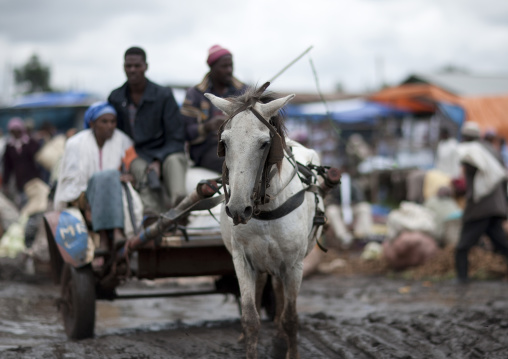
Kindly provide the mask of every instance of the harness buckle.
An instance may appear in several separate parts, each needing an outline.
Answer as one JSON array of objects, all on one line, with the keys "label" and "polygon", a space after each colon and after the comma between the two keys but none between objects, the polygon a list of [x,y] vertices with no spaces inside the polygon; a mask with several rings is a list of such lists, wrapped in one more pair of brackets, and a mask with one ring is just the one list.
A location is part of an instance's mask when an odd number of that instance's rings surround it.
[{"label": "harness buckle", "polygon": [[313,224],[319,226],[326,224],[327,220],[327,218],[323,215],[321,216],[315,216],[313,220]]},{"label": "harness buckle", "polygon": [[315,215],[313,219],[313,224],[317,226],[321,226],[326,224],[327,222],[327,218],[325,215],[325,213],[317,209]]}]

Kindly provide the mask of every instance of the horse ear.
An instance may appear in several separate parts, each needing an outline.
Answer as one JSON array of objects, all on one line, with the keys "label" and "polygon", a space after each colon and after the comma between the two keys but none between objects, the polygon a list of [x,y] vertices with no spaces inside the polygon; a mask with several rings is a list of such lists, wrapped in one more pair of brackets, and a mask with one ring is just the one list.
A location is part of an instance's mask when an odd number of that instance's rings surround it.
[{"label": "horse ear", "polygon": [[260,111],[264,118],[268,119],[275,115],[276,113],[292,99],[296,96],[292,94],[285,97],[274,100],[266,104],[259,104]]},{"label": "horse ear", "polygon": [[234,111],[234,105],[229,101],[222,98],[216,96],[210,93],[205,93],[204,95],[212,102],[214,106],[215,106],[221,110],[227,115],[230,116]]}]

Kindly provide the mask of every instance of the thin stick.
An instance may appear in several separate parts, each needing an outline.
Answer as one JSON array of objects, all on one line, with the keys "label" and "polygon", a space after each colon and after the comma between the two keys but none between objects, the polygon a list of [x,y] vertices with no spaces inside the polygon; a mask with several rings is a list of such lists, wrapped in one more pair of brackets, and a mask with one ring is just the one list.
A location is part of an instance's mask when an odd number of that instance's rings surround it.
[{"label": "thin stick", "polygon": [[329,110],[328,105],[320,88],[317,72],[313,63],[312,58],[309,57],[309,59],[316,85],[317,91],[323,104],[324,104],[327,117],[332,127],[337,133],[339,137],[339,141],[341,138],[341,129],[337,126],[336,125],[333,120],[331,114]]},{"label": "thin stick", "polygon": [[327,116],[330,117],[330,112],[328,108],[328,105],[320,88],[320,86],[318,76],[315,67],[313,63],[312,58],[309,57],[309,61],[311,66],[314,77],[317,90],[318,94],[319,94],[320,98],[323,103],[324,104]]},{"label": "thin stick", "polygon": [[271,83],[284,72],[295,63],[311,50],[314,47],[312,46],[311,46],[307,49],[301,54],[291,62],[287,65],[273,77],[268,81]]}]

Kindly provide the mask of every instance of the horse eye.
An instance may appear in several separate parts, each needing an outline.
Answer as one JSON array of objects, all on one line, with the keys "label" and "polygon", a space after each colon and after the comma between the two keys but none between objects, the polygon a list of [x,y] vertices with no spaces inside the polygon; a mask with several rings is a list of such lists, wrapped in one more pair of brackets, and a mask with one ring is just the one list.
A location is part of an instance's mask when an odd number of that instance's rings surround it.
[{"label": "horse eye", "polygon": [[261,146],[260,149],[264,149],[268,146],[270,145],[270,141],[268,141],[264,142]]},{"label": "horse eye", "polygon": [[220,142],[222,143],[225,149],[227,149],[227,145],[225,141],[221,140]]}]

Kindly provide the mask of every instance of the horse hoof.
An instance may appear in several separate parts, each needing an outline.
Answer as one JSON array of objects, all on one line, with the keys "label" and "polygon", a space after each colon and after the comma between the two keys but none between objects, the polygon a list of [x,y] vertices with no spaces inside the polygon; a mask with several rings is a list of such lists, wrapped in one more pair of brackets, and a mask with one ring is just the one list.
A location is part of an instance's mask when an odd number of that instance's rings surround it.
[{"label": "horse hoof", "polygon": [[272,357],[277,358],[287,358],[288,347],[285,339],[277,335],[272,339]]}]

